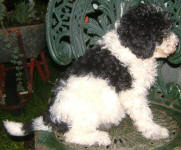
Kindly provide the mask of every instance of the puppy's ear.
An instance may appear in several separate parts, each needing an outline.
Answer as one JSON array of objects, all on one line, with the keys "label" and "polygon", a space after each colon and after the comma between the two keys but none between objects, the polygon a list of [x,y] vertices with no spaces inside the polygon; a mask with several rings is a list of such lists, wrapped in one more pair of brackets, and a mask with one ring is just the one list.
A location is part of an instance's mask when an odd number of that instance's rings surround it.
[{"label": "puppy's ear", "polygon": [[166,32],[170,29],[170,21],[167,16],[166,18],[166,13],[160,10],[159,10],[152,5],[150,4],[140,4],[136,6],[135,6],[128,11],[121,19],[119,26],[117,28],[117,32],[119,36],[120,41],[123,46],[127,47],[139,58],[144,58],[142,59],[148,58],[152,56],[156,46],[156,44],[161,44]]},{"label": "puppy's ear", "polygon": [[134,24],[130,24],[125,28],[129,28],[130,29],[125,29],[124,27],[120,25],[117,29],[117,32],[119,35],[120,40],[122,45],[129,48],[132,52],[134,54],[139,58],[148,58],[152,56],[156,45],[157,44],[153,41],[152,36],[143,31],[139,31],[139,30],[135,28]]}]

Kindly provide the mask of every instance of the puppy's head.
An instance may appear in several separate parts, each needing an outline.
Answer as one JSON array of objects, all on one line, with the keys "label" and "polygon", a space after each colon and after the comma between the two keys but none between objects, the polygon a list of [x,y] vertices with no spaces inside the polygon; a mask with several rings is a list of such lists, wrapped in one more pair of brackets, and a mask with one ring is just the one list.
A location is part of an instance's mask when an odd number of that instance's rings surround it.
[{"label": "puppy's head", "polygon": [[166,57],[170,54],[174,52],[178,43],[178,39],[176,35],[171,31],[172,25],[170,14],[164,11],[159,7],[151,4],[138,4],[138,5],[131,8],[128,12],[124,14],[120,21],[119,25],[117,28],[117,32],[119,36],[122,45],[129,48],[132,52],[134,54],[139,58],[145,59],[148,58],[153,57],[157,58],[162,57]]}]

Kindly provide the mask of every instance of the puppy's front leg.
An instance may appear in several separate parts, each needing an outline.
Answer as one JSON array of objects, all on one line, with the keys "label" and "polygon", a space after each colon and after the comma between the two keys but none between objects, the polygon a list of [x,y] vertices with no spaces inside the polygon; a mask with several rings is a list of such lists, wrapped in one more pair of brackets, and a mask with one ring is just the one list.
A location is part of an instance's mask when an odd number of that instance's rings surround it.
[{"label": "puppy's front leg", "polygon": [[123,97],[125,98],[124,101],[122,96],[121,100],[122,98],[121,102],[125,109],[127,113],[133,120],[139,131],[142,132],[143,136],[147,138],[156,140],[159,139],[167,138],[169,135],[169,133],[167,129],[158,125],[157,124],[153,122],[153,118],[152,113],[148,105],[148,102],[146,98],[147,97],[137,96],[135,98],[135,94],[134,97],[129,97],[131,96]]}]

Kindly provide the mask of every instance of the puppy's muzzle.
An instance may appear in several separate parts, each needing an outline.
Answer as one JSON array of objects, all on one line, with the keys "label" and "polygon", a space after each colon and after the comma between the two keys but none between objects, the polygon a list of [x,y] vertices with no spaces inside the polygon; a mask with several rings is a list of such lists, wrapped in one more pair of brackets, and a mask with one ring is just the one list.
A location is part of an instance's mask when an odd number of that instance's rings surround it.
[{"label": "puppy's muzzle", "polygon": [[174,38],[173,45],[171,53],[172,54],[176,51],[179,44],[179,39],[177,35],[175,34],[174,33]]}]

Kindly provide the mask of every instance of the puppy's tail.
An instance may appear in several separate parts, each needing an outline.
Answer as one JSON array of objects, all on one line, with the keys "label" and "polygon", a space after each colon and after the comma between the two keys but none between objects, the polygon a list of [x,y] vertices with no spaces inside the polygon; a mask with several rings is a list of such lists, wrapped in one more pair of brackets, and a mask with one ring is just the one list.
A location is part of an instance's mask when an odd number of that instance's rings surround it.
[{"label": "puppy's tail", "polygon": [[43,120],[43,116],[39,116],[41,117],[38,117],[34,119],[27,123],[23,124],[24,123],[9,121],[7,120],[3,122],[6,129],[9,134],[13,136],[24,136],[29,134],[33,132],[33,131],[37,131],[41,130],[46,131],[51,131],[52,129],[52,127],[48,125],[46,125],[46,124]]}]

